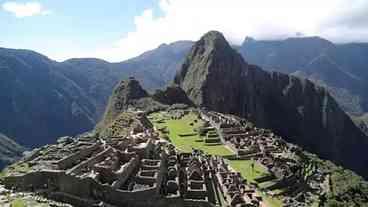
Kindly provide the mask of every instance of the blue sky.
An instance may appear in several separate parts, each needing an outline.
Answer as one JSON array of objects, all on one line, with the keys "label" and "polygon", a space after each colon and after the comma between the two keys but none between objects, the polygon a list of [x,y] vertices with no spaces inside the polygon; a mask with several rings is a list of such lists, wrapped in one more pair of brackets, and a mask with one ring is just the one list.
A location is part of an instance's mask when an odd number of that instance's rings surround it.
[{"label": "blue sky", "polygon": [[208,30],[218,30],[224,33],[225,37],[233,44],[240,44],[246,36],[251,36],[257,39],[281,39],[301,34],[305,36],[320,36],[337,43],[352,42],[368,42],[368,0],[279,0],[275,1],[263,0],[109,0],[105,1],[101,0],[0,0],[0,47],[31,49],[48,56],[53,59],[60,61],[70,58],[85,57],[95,57],[114,62],[134,57],[163,43],[169,43],[179,40],[196,40]]},{"label": "blue sky", "polygon": [[[136,15],[141,13],[148,8],[154,9],[155,15],[160,15],[160,11],[156,0],[110,0],[106,1],[96,0],[81,1],[71,0],[45,0],[43,1],[31,1],[41,4],[44,9],[48,11],[48,14],[37,14],[30,16],[18,18],[15,14],[4,10],[0,11],[0,23],[1,27],[0,38],[0,47],[19,48],[33,49],[39,52],[59,58],[56,56],[67,56],[68,53],[76,53],[103,47],[105,43],[117,41],[125,34],[130,31],[134,30],[134,19]],[[8,2],[26,3],[30,1],[4,1],[0,0],[1,5]]]}]

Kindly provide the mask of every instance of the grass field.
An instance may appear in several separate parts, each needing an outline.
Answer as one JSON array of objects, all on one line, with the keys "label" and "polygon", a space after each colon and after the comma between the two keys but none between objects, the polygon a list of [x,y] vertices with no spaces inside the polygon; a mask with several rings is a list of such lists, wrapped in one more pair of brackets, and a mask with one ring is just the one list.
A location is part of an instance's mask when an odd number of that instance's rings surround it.
[{"label": "grass field", "polygon": [[26,207],[26,203],[21,199],[15,199],[15,200],[11,202],[11,207]]},{"label": "grass field", "polygon": [[[243,177],[247,179],[247,180],[251,182],[255,182],[254,179],[262,176],[267,175],[267,171],[261,166],[254,161],[250,160],[230,160],[230,166],[236,171],[240,172],[242,176]],[[252,168],[252,163],[254,163],[254,168]]]},{"label": "grass field", "polygon": [[[167,115],[161,113],[157,113],[150,116],[150,119],[153,120],[153,124],[158,128],[162,128],[162,127],[166,126],[169,131],[168,135],[172,143],[179,149],[185,152],[191,152],[193,148],[202,150],[207,153],[212,155],[216,155],[225,156],[232,155],[234,154],[231,150],[226,147],[221,143],[214,143],[208,144],[204,143],[202,139],[194,130],[203,124],[202,120],[197,120],[197,123],[194,122],[197,118],[195,114],[191,113],[185,116],[181,119],[177,120],[166,118]],[[179,136],[185,134],[193,134],[192,136]],[[191,126],[191,122],[193,125]]]},{"label": "grass field", "polygon": [[[204,143],[202,139],[194,130],[203,125],[202,119],[197,120],[197,116],[193,113],[186,115],[181,119],[171,119],[168,113],[164,112],[160,112],[152,114],[148,117],[157,129],[161,128],[166,127],[169,132],[167,135],[170,141],[179,149],[185,152],[191,152],[193,148],[202,150],[207,153],[212,155],[227,156],[234,155],[234,152],[221,143],[212,144],[208,144]],[[232,168],[237,171],[241,173],[242,177],[246,179],[251,182],[256,178],[267,174],[266,170],[256,162],[249,160],[230,160],[229,163]],[[264,194],[261,194],[264,200],[268,207],[281,207],[282,203],[280,199],[271,197]],[[185,134],[194,134],[190,136],[179,136]],[[254,169],[252,169],[252,162],[254,162]]]}]

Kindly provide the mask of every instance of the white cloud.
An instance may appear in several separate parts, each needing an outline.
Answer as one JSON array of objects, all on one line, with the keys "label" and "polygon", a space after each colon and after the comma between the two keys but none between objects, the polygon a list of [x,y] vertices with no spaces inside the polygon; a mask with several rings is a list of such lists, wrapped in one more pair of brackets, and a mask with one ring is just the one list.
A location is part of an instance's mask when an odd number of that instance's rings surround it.
[{"label": "white cloud", "polygon": [[[303,34],[308,36],[317,35],[328,38],[336,42],[361,40],[363,33],[368,39],[368,26],[352,28],[345,25],[352,21],[357,22],[359,17],[366,18],[368,5],[366,0],[310,0],[306,1],[286,0],[271,1],[266,0],[161,0],[159,5],[163,15],[158,17],[153,16],[153,10],[149,9],[145,10],[141,15],[135,17],[135,30],[127,34],[123,37],[112,47],[108,47],[97,52],[96,56],[113,61],[120,61],[138,55],[147,50],[152,49],[163,43],[168,43],[179,40],[197,40],[202,35],[210,30],[218,30],[222,32],[231,43],[240,44],[246,36],[251,36],[257,39],[276,39],[289,37],[298,34]],[[356,15],[357,11],[362,15]],[[361,22],[367,22],[362,19]]]},{"label": "white cloud", "polygon": [[[138,55],[148,50],[153,49],[163,43],[169,43],[179,40],[197,40],[205,33],[210,30],[217,30],[223,33],[232,44],[240,44],[246,36],[251,36],[257,39],[277,39],[300,35],[311,36],[320,36],[335,42],[368,41],[368,23],[367,19],[368,7],[368,0],[306,0],[302,1],[292,0],[279,0],[275,1],[263,0],[159,0],[159,7],[161,11],[160,16],[155,15],[158,11],[147,9],[134,18],[135,29],[124,35],[121,39],[113,41],[102,48],[97,48],[96,50],[80,51],[78,57],[96,57],[111,61],[121,61]],[[58,60],[64,59],[69,56],[65,53],[62,57],[53,56]]]},{"label": "white cloud", "polygon": [[47,15],[51,13],[51,11],[44,8],[43,7],[40,3],[36,2],[17,3],[17,2],[10,1],[2,4],[2,8],[6,11],[14,14],[17,18],[21,18],[33,16],[38,15]]}]

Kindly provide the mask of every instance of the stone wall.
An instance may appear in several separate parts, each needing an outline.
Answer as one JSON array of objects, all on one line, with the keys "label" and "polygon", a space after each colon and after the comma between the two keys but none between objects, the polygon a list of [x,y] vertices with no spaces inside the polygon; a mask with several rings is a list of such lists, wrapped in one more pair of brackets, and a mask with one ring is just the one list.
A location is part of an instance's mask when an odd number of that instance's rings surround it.
[{"label": "stone wall", "polygon": [[5,177],[3,182],[6,187],[9,188],[15,188],[19,190],[27,191],[31,191],[34,189],[42,189],[47,188],[47,185],[51,182],[58,182],[59,176],[60,176],[65,173],[62,171],[40,171],[36,172],[32,172],[21,176],[9,176]]},{"label": "stone wall", "polygon": [[139,164],[139,160],[137,157],[133,157],[129,162],[124,165],[124,167],[118,175],[118,180],[113,183],[112,186],[113,189],[117,189],[126,182],[127,179],[131,176],[132,172],[136,170]]},{"label": "stone wall", "polygon": [[69,168],[73,166],[81,160],[96,151],[100,146],[99,142],[93,145],[93,146],[82,149],[75,153],[61,160],[56,163],[60,169],[64,170]]},{"label": "stone wall", "polygon": [[89,159],[84,161],[67,171],[67,174],[79,174],[82,169],[87,167],[91,167],[95,164],[103,160],[107,154],[111,153],[113,150],[114,149],[110,147],[105,150],[99,153],[93,157]]}]

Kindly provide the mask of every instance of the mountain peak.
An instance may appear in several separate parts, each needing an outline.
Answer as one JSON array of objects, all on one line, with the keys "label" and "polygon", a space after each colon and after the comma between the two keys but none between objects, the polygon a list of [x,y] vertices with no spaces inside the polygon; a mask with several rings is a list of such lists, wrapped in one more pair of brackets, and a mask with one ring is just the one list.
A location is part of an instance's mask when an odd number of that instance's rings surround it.
[{"label": "mountain peak", "polygon": [[201,38],[196,44],[204,47],[210,49],[218,49],[231,48],[230,46],[223,35],[223,34],[217,31],[209,31],[201,37]]},{"label": "mountain peak", "polygon": [[[272,129],[278,134],[284,137],[289,141],[301,146],[311,151],[364,175],[368,171],[364,166],[368,162],[367,158],[359,157],[358,152],[368,146],[366,138],[362,132],[357,128],[329,94],[309,81],[300,79],[281,73],[269,73],[256,66],[247,64],[238,53],[229,46],[220,32],[209,32],[202,37],[193,47],[176,78],[175,82],[184,90],[191,101],[197,106],[223,113],[241,116],[251,120],[260,127]],[[327,143],[336,143],[332,147]]]},{"label": "mountain peak", "polygon": [[201,38],[202,39],[221,39],[226,41],[223,34],[222,33],[218,31],[217,31],[214,30],[210,31],[204,34]]},{"label": "mountain peak", "polygon": [[244,43],[243,44],[247,42],[252,42],[256,41],[253,37],[247,36],[246,36],[244,40]]},{"label": "mountain peak", "polygon": [[[192,100],[194,104],[205,107],[212,104],[217,105],[226,112],[231,112],[233,108],[232,106],[226,106],[220,103],[222,99],[216,97],[216,94],[227,94],[223,99],[233,99],[237,96],[227,92],[229,83],[233,83],[233,92],[236,94],[239,89],[240,80],[239,77],[245,69],[247,65],[239,54],[234,50],[231,47],[222,34],[216,31],[210,31],[203,36],[200,40],[195,43],[187,57],[180,71],[175,78],[174,82],[180,86],[183,90],[187,92],[188,97]],[[204,98],[209,94],[213,94],[211,99]],[[232,103],[236,103],[235,99]]]},{"label": "mountain peak", "polygon": [[137,99],[148,96],[147,92],[143,89],[138,80],[137,80],[133,77],[129,77],[127,80],[123,81],[118,85],[117,90],[114,91],[116,92],[114,93],[123,94],[126,101],[132,100],[133,99]]},{"label": "mountain peak", "polygon": [[105,112],[104,119],[104,124],[109,123],[113,120],[120,114],[125,111],[127,111],[130,106],[136,101],[142,98],[148,97],[149,95],[141,86],[139,82],[135,78],[131,77],[129,79],[121,81],[116,87],[111,97],[110,98],[106,113]]}]

